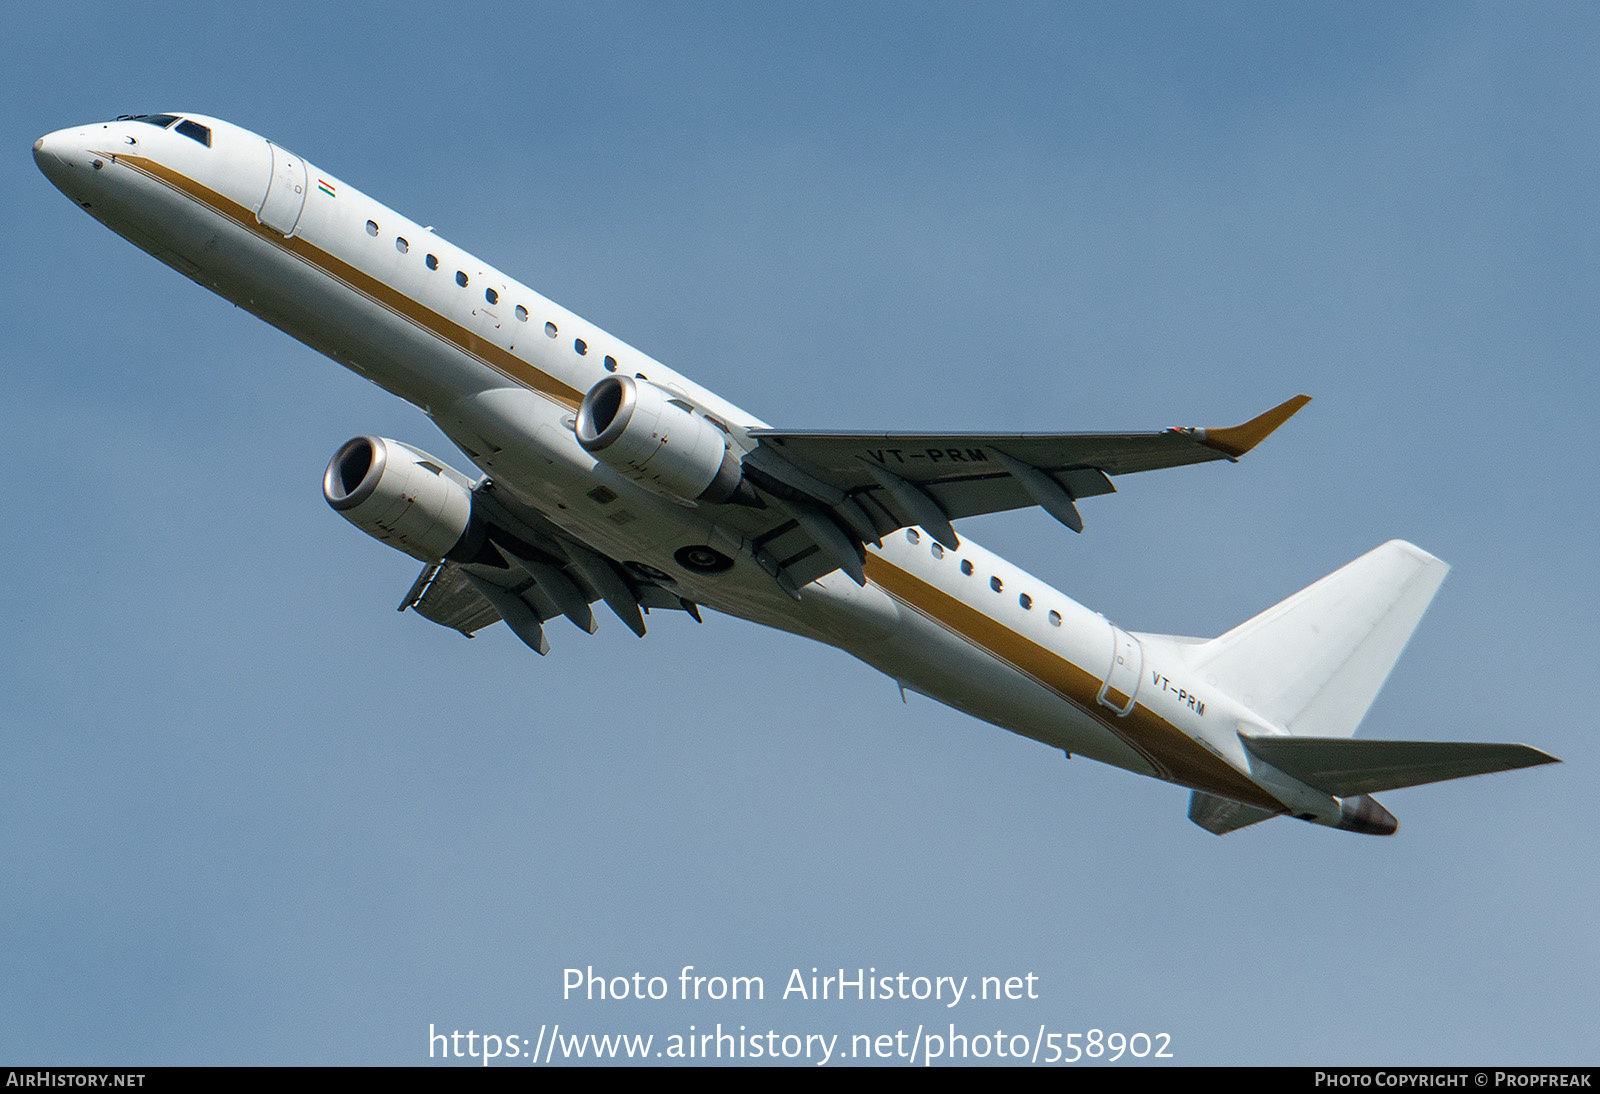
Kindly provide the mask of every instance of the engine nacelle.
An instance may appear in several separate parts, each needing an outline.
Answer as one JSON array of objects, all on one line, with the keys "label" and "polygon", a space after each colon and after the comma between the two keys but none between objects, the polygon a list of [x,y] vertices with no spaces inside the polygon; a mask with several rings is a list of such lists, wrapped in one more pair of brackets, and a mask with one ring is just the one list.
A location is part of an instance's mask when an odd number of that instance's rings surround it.
[{"label": "engine nacelle", "polygon": [[471,523],[472,483],[466,476],[424,452],[399,441],[360,435],[343,445],[332,458],[325,473],[323,493],[330,506],[363,531],[425,563],[439,563],[463,540]]},{"label": "engine nacelle", "polygon": [[719,429],[675,400],[661,388],[623,376],[608,376],[597,383],[584,397],[576,419],[576,436],[581,446],[601,462],[643,486],[675,498],[720,503],[735,500],[743,477],[739,460]]}]

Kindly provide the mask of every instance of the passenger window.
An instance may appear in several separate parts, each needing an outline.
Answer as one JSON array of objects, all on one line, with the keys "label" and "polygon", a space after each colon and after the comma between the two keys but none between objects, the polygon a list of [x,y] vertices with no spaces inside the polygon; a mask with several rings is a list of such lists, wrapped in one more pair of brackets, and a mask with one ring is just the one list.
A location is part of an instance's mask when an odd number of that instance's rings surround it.
[{"label": "passenger window", "polygon": [[944,548],[936,541],[930,541],[930,547],[933,557],[938,558],[942,558],[944,553]]},{"label": "passenger window", "polygon": [[396,247],[397,251],[403,254],[408,253],[409,247],[408,241],[403,237],[396,237]]},{"label": "passenger window", "polygon": [[369,219],[366,223],[366,230],[368,235],[375,237],[379,234],[379,227],[375,221]]},{"label": "passenger window", "polygon": [[604,366],[608,372],[615,372],[618,366],[616,359],[612,356],[608,355],[604,359]]},{"label": "passenger window", "polygon": [[498,303],[499,297],[498,293],[493,287],[485,290],[485,298],[488,303],[492,305]]},{"label": "passenger window", "polygon": [[557,337],[558,331],[557,326],[552,322],[547,322],[545,325],[545,332],[548,337],[553,338]]},{"label": "passenger window", "polygon": [[462,287],[467,287],[469,280],[465,272],[457,270],[455,277],[457,284]]},{"label": "passenger window", "polygon": [[526,308],[520,304],[516,306],[515,311],[516,318],[520,321],[526,322],[529,314]]},{"label": "passenger window", "polygon": [[918,533],[915,529],[907,529],[906,534],[907,541],[913,544],[920,542],[920,537]]},{"label": "passenger window", "polygon": [[960,569],[963,574],[967,576],[972,576],[974,572],[973,564],[968,560],[963,560],[960,564]]},{"label": "passenger window", "polygon": [[1025,610],[1031,610],[1033,604],[1031,596],[1025,593],[1019,595],[1019,605]]},{"label": "passenger window", "polygon": [[993,576],[990,581],[991,588],[997,593],[1003,591],[1003,585],[1002,580],[997,576]]},{"label": "passenger window", "polygon": [[430,270],[437,270],[439,267],[439,261],[436,256],[432,254],[428,254],[425,259],[425,266]]},{"label": "passenger window", "polygon": [[1058,611],[1051,610],[1048,615],[1049,623],[1053,626],[1059,627],[1062,623],[1062,618]]},{"label": "passenger window", "polygon": [[574,350],[580,355],[587,355],[587,344],[581,339],[576,339],[574,342]]},{"label": "passenger window", "polygon": [[189,137],[206,146],[211,147],[211,132],[210,128],[188,120],[184,120],[175,127],[175,131]]}]

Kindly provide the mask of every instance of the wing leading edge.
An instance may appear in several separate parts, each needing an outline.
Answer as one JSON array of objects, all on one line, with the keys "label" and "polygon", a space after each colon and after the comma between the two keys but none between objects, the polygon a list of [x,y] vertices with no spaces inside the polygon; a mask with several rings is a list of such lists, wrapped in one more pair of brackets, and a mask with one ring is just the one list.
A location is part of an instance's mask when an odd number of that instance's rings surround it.
[{"label": "wing leading edge", "polygon": [[1044,434],[908,433],[861,434],[831,431],[752,430],[749,435],[776,449],[802,469],[845,491],[872,487],[874,480],[865,469],[874,466],[892,471],[904,480],[924,486],[937,486],[973,479],[1010,475],[1015,464],[1030,466],[1048,474],[1091,469],[1112,476],[1222,459],[1235,460],[1248,452],[1312,400],[1302,393],[1241,425],[1214,429],[1179,427],[1145,433]]}]

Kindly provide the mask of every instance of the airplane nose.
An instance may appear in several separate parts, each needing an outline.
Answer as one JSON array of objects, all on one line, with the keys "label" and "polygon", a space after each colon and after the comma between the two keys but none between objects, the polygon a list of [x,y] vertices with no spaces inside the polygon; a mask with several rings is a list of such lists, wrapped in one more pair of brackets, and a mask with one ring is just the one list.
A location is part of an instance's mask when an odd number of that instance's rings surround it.
[{"label": "airplane nose", "polygon": [[[82,160],[82,156],[73,157],[72,152],[75,147],[69,131],[64,130],[44,135],[33,143],[33,154],[36,164],[43,174],[58,188],[70,193],[67,188],[72,185],[74,160]],[[76,146],[81,147],[83,142],[80,138]]]},{"label": "airplane nose", "polygon": [[47,161],[53,161],[52,165],[60,163],[60,158],[57,153],[62,140],[62,133],[59,131],[39,137],[33,144],[33,156],[42,169],[46,166]]}]

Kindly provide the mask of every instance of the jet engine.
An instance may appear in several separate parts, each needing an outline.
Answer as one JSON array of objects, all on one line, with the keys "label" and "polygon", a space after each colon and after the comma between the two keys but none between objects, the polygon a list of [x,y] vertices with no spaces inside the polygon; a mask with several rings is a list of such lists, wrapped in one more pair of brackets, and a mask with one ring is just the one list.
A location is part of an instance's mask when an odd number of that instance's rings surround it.
[{"label": "jet engine", "polygon": [[585,396],[577,414],[576,433],[580,445],[601,462],[643,486],[678,499],[716,503],[740,501],[742,474],[739,458],[731,450],[722,432],[685,403],[655,385],[623,376],[609,376],[599,381]]},{"label": "jet engine", "polygon": [[327,502],[354,525],[375,538],[426,563],[439,563],[465,540],[471,522],[472,484],[464,475],[417,448],[393,440],[360,435],[344,444],[334,455],[325,472],[323,490]]}]

